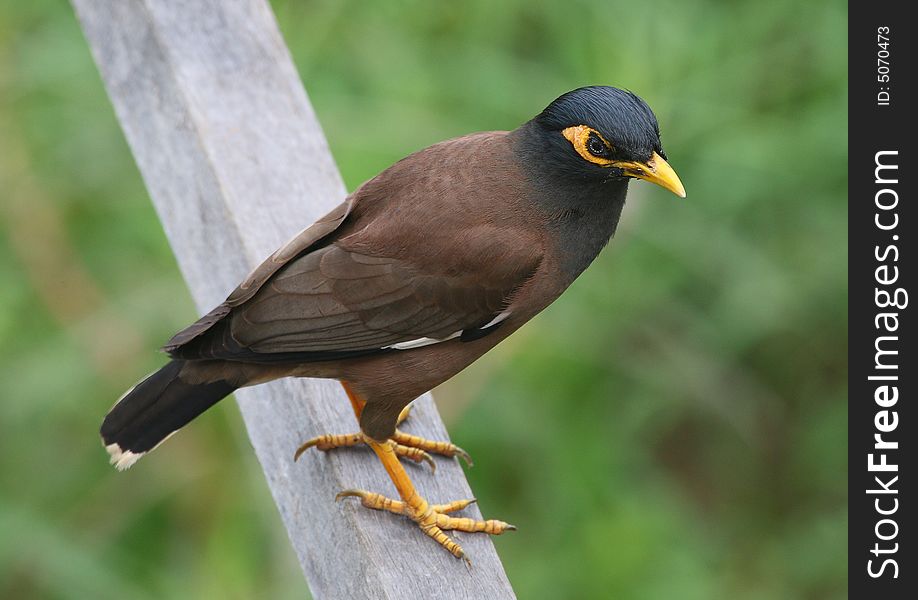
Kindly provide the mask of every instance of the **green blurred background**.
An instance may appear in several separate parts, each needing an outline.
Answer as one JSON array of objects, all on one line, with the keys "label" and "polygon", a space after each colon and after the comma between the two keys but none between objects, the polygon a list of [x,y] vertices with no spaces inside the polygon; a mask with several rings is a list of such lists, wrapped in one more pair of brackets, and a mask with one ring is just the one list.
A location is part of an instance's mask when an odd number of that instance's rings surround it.
[{"label": "green blurred background", "polygon": [[[643,182],[634,184],[616,240],[560,301],[490,355],[435,393],[454,438],[477,459],[468,476],[486,514],[514,522],[520,531],[495,539],[511,580],[521,598],[846,598],[847,481],[846,6],[841,1],[549,2],[506,1],[373,3],[284,0],[272,4],[350,190],[410,151],[475,130],[514,128],[564,91],[594,82],[628,87],[646,98],[660,118],[665,149],[689,192],[685,202]],[[0,4],[0,598],[302,598],[307,592],[233,402],[222,403],[130,472],[116,474],[96,438],[101,417],[124,389],[163,362],[157,346],[196,315],[70,7],[60,0]]]}]

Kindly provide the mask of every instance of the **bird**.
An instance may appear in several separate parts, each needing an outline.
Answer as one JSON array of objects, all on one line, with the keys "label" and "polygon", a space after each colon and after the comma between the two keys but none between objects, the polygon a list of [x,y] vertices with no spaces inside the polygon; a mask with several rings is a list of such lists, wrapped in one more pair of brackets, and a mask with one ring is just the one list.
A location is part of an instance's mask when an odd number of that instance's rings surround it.
[{"label": "bird", "polygon": [[499,534],[516,528],[505,522],[452,516],[475,500],[432,504],[417,492],[400,459],[431,462],[430,453],[469,459],[465,451],[450,442],[429,440],[405,434],[397,426],[408,417],[411,401],[460,372],[556,300],[599,254],[615,233],[631,179],[646,180],[684,198],[685,189],[663,152],[657,119],[647,103],[629,90],[599,85],[579,88],[559,96],[533,118],[511,131],[480,132],[438,143],[405,157],[357,188],[343,202],[268,257],[221,304],[170,339],[163,347],[171,361],[127,391],[104,418],[100,432],[111,462],[122,471],[234,390],[284,377],[319,377],[339,380],[352,405],[359,426],[354,434],[321,434],[296,449],[294,460],[311,448],[327,451],[366,443],[375,453],[397,489],[399,499],[364,490],[342,490],[337,499],[355,497],[365,507],[405,516],[452,555],[469,561],[462,547],[445,532],[453,530]]}]

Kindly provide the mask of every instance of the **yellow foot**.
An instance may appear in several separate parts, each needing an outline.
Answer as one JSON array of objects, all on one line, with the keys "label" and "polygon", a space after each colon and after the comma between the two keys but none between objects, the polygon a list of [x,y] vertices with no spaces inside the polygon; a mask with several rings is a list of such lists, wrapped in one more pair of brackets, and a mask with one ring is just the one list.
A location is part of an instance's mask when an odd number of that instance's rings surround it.
[{"label": "yellow foot", "polygon": [[[391,439],[398,444],[419,449],[427,452],[444,456],[451,458],[458,456],[470,467],[474,465],[470,456],[466,451],[450,442],[444,441],[434,441],[408,434],[396,429],[395,433]],[[397,425],[403,423],[410,415],[411,405],[407,405],[401,412],[397,421]]]},{"label": "yellow foot", "polygon": [[[412,460],[417,463],[424,462],[428,464],[433,472],[437,469],[430,453],[436,454],[452,458],[457,456],[462,458],[468,466],[472,466],[471,456],[461,448],[449,442],[429,440],[402,432],[397,429],[390,441],[394,444],[393,449],[398,456]],[[361,432],[349,434],[327,434],[315,437],[301,445],[295,452],[294,460],[298,459],[307,449],[314,447],[323,451],[346,447],[351,447],[363,444],[369,445],[369,438]],[[400,412],[397,424],[400,424],[407,419],[410,413],[410,405]]]},{"label": "yellow foot", "polygon": [[453,530],[467,532],[478,532],[499,535],[506,531],[511,531],[517,529],[513,525],[497,520],[478,521],[470,518],[452,517],[447,514],[466,508],[477,500],[471,499],[459,500],[444,504],[429,504],[417,494],[413,496],[410,504],[404,501],[394,500],[376,493],[352,489],[348,489],[337,494],[336,501],[345,497],[359,497],[364,507],[385,511],[406,516],[417,523],[421,530],[436,541],[453,555],[470,563],[461,546],[445,534],[443,530]]},{"label": "yellow foot", "polygon": [[[325,451],[345,447],[351,447],[363,444],[369,444],[369,438],[361,432],[350,434],[325,434],[314,438],[304,443],[295,451],[294,462],[308,449],[314,447],[320,450]],[[430,467],[433,473],[436,469],[436,465],[430,455],[422,449],[390,441],[397,456],[412,460],[417,463],[426,462]]]}]

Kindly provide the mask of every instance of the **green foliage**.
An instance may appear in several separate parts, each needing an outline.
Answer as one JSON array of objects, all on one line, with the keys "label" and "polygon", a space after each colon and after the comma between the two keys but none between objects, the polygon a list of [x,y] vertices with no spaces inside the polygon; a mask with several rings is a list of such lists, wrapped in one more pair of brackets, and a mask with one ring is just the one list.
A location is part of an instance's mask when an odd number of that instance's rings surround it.
[{"label": "green foliage", "polygon": [[[642,95],[658,113],[667,153],[689,192],[684,202],[644,183],[635,183],[616,240],[558,303],[437,394],[455,439],[476,457],[470,478],[486,514],[516,523],[519,531],[496,540],[515,588],[522,598],[840,598],[846,596],[846,318],[846,14],[839,2],[573,2],[361,3],[278,1],[273,6],[350,189],[402,156],[438,140],[476,130],[513,128],[565,90],[591,83],[622,85]],[[0,596],[12,598],[300,598],[305,587],[232,403],[223,403],[130,472],[118,475],[107,465],[95,433],[102,415],[125,388],[163,361],[153,350],[195,314],[70,8],[64,2],[43,0],[0,4],[0,381]]]}]

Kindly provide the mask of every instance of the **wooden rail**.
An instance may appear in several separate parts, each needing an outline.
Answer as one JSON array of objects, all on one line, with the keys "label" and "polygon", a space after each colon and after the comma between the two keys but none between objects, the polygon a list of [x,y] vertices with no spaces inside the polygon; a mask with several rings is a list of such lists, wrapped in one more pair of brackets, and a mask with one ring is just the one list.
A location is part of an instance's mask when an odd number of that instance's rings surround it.
[{"label": "wooden rail", "polygon": [[[341,201],[347,194],[324,137],[266,0],[72,0],[111,100],[199,311],[204,312],[221,302],[250,269],[297,232]],[[443,551],[405,519],[363,509],[354,502],[333,502],[338,490],[356,487],[394,495],[394,489],[371,451],[311,452],[295,464],[291,457],[300,442],[317,434],[355,431],[356,422],[340,386],[334,381],[289,379],[238,391],[236,395],[250,438],[313,595],[318,598],[502,599],[515,597],[489,537],[481,534],[456,534],[474,563],[472,569]],[[438,457],[436,476],[422,467],[410,468],[418,489],[434,502],[472,497],[460,465]],[[446,432],[429,394],[418,400],[405,430],[434,439],[446,439]],[[469,514],[481,518],[476,507]]]}]

